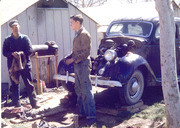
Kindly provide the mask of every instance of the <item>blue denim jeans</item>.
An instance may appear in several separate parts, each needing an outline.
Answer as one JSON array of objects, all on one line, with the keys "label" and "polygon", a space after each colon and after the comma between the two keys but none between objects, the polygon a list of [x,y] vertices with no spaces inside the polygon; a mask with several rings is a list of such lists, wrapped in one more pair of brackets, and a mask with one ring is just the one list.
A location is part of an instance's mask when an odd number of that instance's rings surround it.
[{"label": "blue denim jeans", "polygon": [[76,63],[74,64],[75,80],[75,89],[77,96],[77,102],[79,109],[79,114],[83,116],[86,116],[87,119],[94,118],[96,118],[96,112],[95,105],[94,96],[92,92],[92,87],[89,75],[90,73],[90,61],[91,60],[87,59],[76,64]]}]

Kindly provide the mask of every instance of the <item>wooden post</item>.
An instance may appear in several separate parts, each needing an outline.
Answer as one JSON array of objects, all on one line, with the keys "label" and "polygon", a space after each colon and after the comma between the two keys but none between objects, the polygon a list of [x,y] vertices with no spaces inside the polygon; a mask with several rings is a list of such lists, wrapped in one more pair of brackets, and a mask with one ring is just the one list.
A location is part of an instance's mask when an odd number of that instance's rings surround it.
[{"label": "wooden post", "polygon": [[38,52],[35,52],[36,62],[36,70],[37,84],[37,93],[38,95],[41,94],[40,87],[39,75],[39,71],[38,66],[39,68],[38,59]]},{"label": "wooden post", "polygon": [[47,83],[49,87],[50,85],[50,57],[48,57],[48,63],[47,61],[48,69],[48,80]]},{"label": "wooden post", "polygon": [[[55,58],[56,67],[55,70],[56,68],[55,73],[57,75],[58,70],[57,72],[58,68],[58,51],[56,49]],[[58,80],[56,78],[56,86],[58,89]]]}]

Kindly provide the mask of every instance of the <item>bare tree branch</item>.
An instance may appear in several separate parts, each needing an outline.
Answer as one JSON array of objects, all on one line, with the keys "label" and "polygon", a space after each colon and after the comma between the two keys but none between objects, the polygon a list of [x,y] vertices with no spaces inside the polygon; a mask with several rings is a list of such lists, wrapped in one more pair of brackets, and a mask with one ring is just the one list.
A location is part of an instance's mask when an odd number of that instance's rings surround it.
[{"label": "bare tree branch", "polygon": [[102,5],[103,3],[107,1],[108,0],[69,0],[69,2],[73,3],[75,6],[84,8],[85,7],[90,7]]}]

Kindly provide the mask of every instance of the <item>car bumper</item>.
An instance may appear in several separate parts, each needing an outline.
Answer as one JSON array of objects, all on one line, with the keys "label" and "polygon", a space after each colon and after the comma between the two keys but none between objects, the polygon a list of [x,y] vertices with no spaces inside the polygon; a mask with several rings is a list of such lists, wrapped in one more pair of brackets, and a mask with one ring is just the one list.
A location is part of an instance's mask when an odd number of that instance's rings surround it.
[{"label": "car bumper", "polygon": [[[119,81],[115,81],[111,80],[108,78],[103,77],[94,75],[90,75],[91,81],[92,84],[96,86],[101,85],[101,86],[116,87],[122,87],[122,85]],[[64,75],[56,74],[58,75],[54,75],[53,78],[54,79],[64,81],[67,83],[67,82],[71,82],[75,83],[74,73],[73,75]]]}]

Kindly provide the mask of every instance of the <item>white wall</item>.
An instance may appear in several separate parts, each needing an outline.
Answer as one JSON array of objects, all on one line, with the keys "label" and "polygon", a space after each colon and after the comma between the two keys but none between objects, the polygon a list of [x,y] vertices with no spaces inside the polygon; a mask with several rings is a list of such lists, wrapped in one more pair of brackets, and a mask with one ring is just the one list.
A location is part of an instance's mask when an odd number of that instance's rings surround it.
[{"label": "white wall", "polygon": [[[37,8],[36,4],[30,7],[19,15],[12,19],[16,19],[19,21],[21,28],[21,33],[26,34],[30,37],[32,44],[43,44],[47,41],[51,41],[52,40],[56,42],[59,47],[58,53],[59,57],[58,58],[59,62],[65,55],[69,54],[72,48],[72,43],[74,36],[74,31],[71,30],[70,26],[69,17],[72,15],[82,13],[72,5],[69,5],[69,8],[57,9],[49,9]],[[91,55],[95,57],[97,52],[98,43],[97,34],[97,26],[95,22],[85,15],[83,13],[84,20],[84,24],[85,28],[89,31],[92,37],[92,48]],[[2,75],[1,78],[1,82],[9,82],[9,77],[8,73],[7,68],[6,58],[1,54],[1,71]],[[47,81],[47,60],[46,58],[44,59],[40,59],[39,63],[40,79]],[[10,34],[11,34],[11,32],[7,22],[1,26],[1,47],[3,44],[4,38]],[[35,59],[32,59],[33,65],[33,78],[36,78],[35,65]]]}]

